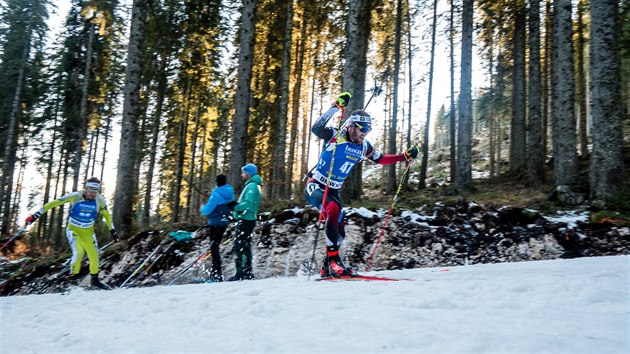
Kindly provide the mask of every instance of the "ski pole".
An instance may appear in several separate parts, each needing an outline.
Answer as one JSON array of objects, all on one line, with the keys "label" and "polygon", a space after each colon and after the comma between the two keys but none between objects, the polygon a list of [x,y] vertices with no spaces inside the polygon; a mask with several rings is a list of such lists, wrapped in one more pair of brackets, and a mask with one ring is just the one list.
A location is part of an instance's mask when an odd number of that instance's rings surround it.
[{"label": "ski pole", "polygon": [[149,273],[149,272],[152,268],[164,255],[168,250],[167,248],[167,250],[162,252],[148,267],[147,266],[143,272],[145,275]]},{"label": "ski pole", "polygon": [[164,241],[168,240],[168,238],[165,238],[154,250],[135,270],[119,287],[120,288],[124,287],[130,279],[134,277],[136,274],[148,261],[165,243]]},{"label": "ski pole", "polygon": [[365,111],[369,105],[373,97],[376,96],[378,97],[382,92],[382,90],[380,87],[376,86],[375,86],[369,99],[363,109]]},{"label": "ski pole", "polygon": [[177,281],[191,268],[201,260],[205,260],[207,257],[211,252],[211,247],[207,247],[209,248],[201,255],[191,263],[183,269],[176,273],[173,278],[167,285],[171,285],[175,283]]},{"label": "ski pole", "polygon": [[[183,269],[175,273],[175,274],[171,280],[167,285],[172,285],[182,277],[186,272],[197,264],[201,262],[206,260],[211,254],[212,241],[211,245],[198,257],[191,263]],[[229,238],[222,242],[219,246],[223,246],[233,241],[233,239]]]},{"label": "ski pole", "polygon": [[393,210],[398,198],[399,192],[400,192],[410,168],[411,164],[408,160],[407,165],[399,184],[396,192],[394,196],[389,210],[378,237],[371,255],[368,261],[365,271],[367,272],[370,270],[371,266],[373,260],[380,243],[381,239],[384,234],[385,229],[391,216]]},{"label": "ski pole", "polygon": [[1,251],[11,242],[26,232],[26,228],[25,227],[21,227],[23,228],[18,229],[18,231],[14,233],[14,235],[0,247],[0,251]]},{"label": "ski pole", "polygon": [[145,268],[144,272],[143,272],[145,275],[148,274],[152,267],[166,254],[176,245],[176,242],[172,242],[169,247],[162,251],[161,250],[161,254],[154,260],[153,260],[149,266]]},{"label": "ski pole", "polygon": [[114,243],[114,241],[111,241],[99,249],[99,254],[100,254],[106,249]]},{"label": "ski pole", "polygon": [[344,123],[344,119],[345,107],[341,106],[341,112],[340,121],[337,135],[333,139],[335,140],[335,144],[333,148],[331,160],[325,188],[320,211],[318,219],[316,235],[313,245],[312,257],[309,266],[309,270],[308,274],[307,281],[310,281],[311,271],[314,262],[316,250],[317,245],[320,231],[323,227],[322,220],[324,220],[325,207],[328,195],[329,189],[329,185],[332,174],[334,164],[335,156],[337,145],[337,141],[339,137],[341,132],[341,128]]}]

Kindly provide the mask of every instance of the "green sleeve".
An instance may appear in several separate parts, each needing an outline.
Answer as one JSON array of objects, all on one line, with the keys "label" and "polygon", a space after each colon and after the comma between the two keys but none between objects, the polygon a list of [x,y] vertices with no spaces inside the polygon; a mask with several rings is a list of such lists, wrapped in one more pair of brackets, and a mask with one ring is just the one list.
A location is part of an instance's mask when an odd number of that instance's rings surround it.
[{"label": "green sleeve", "polygon": [[99,195],[100,212],[101,212],[109,230],[115,229],[112,219],[112,217],[107,208],[106,202],[105,201],[103,197]]},{"label": "green sleeve", "polygon": [[53,201],[46,203],[40,211],[42,214],[50,210],[51,209],[67,203],[71,202],[77,198],[80,194],[80,192],[74,192],[65,195]]}]

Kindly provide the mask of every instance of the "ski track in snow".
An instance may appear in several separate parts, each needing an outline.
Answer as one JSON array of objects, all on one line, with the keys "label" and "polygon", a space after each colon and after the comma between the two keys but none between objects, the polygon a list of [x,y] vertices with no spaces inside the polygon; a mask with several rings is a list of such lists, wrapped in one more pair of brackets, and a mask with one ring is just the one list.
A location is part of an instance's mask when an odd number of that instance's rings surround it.
[{"label": "ski track in snow", "polygon": [[0,353],[222,353],[242,352],[293,353],[425,353],[438,352],[463,353],[629,353],[629,255],[561,260],[479,265],[377,272],[370,275],[411,278],[415,281],[385,282],[325,282],[307,281],[305,277],[275,278],[250,281],[93,291],[76,288],[66,295],[54,294],[4,297],[0,299]]}]

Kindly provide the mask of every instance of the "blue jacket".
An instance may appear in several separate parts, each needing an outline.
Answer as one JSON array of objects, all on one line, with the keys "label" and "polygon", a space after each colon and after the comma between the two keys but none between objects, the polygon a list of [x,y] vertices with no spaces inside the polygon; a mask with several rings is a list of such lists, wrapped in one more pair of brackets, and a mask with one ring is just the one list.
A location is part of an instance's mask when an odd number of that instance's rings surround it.
[{"label": "blue jacket", "polygon": [[226,204],[234,200],[234,189],[228,184],[215,188],[206,204],[202,206],[200,210],[202,215],[208,217],[208,225],[219,226],[225,226],[229,224],[230,220],[231,210]]}]

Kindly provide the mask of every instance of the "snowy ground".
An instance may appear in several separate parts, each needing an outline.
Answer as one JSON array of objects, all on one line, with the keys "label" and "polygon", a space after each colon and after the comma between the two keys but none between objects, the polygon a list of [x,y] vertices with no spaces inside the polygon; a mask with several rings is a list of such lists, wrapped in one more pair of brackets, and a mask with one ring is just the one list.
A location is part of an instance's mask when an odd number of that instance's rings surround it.
[{"label": "snowy ground", "polygon": [[37,295],[0,298],[0,353],[162,353],[222,352],[345,353],[429,353],[629,353],[629,256],[606,257],[382,272],[378,274],[414,279],[400,282],[319,282],[302,278],[278,278],[240,282],[94,291],[75,289],[67,295]]}]

